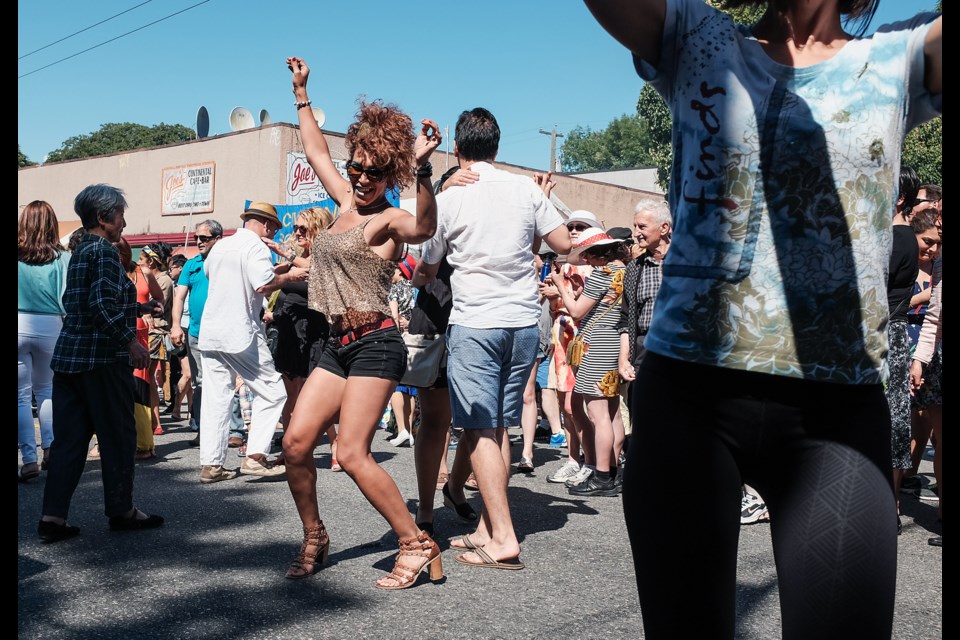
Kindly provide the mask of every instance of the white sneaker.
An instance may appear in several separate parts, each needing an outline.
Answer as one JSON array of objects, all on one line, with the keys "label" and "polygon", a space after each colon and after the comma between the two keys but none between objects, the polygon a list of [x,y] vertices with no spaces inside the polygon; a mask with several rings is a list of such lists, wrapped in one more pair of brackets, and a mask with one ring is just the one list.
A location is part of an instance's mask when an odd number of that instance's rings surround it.
[{"label": "white sneaker", "polygon": [[769,521],[769,515],[765,503],[756,496],[743,489],[741,505],[741,524],[743,525]]},{"label": "white sneaker", "polygon": [[553,483],[563,483],[577,474],[580,470],[580,466],[577,462],[568,459],[565,463],[554,472],[547,477],[547,481]]},{"label": "white sneaker", "polygon": [[577,473],[565,481],[565,486],[569,488],[580,485],[587,480],[594,474],[594,470],[589,467],[584,465]]}]

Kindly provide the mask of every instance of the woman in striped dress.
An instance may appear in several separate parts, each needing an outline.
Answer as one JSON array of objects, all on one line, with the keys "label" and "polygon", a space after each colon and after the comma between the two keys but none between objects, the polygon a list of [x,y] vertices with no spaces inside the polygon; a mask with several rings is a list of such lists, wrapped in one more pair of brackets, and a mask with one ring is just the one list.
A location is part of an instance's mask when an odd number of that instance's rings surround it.
[{"label": "woman in striped dress", "polygon": [[594,441],[596,452],[596,472],[582,483],[569,489],[572,495],[616,496],[619,488],[615,480],[617,462],[624,438],[623,424],[619,414],[619,397],[616,390],[619,380],[618,366],[619,336],[617,331],[618,313],[614,312],[619,306],[626,261],[628,257],[624,241],[609,237],[601,228],[589,228],[581,234],[568,258],[570,265],[586,264],[594,268],[584,285],[581,295],[575,299],[570,291],[562,286],[562,277],[556,270],[552,276],[557,285],[563,304],[577,322],[584,344],[584,355],[577,370],[574,391],[584,397],[588,416],[594,427]]}]

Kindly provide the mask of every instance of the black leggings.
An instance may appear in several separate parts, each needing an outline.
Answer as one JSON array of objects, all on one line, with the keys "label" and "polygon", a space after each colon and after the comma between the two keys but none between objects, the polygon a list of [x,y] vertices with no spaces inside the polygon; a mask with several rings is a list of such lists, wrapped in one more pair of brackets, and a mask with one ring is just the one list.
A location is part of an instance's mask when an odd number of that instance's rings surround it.
[{"label": "black leggings", "polygon": [[897,559],[896,512],[891,485],[890,416],[881,385],[829,384],[687,363],[648,353],[633,386],[632,408],[633,428],[623,488],[625,514],[633,556],[646,638],[733,638],[736,630],[737,568],[741,483],[756,487],[769,509],[781,607],[784,638],[890,638],[892,628]]}]

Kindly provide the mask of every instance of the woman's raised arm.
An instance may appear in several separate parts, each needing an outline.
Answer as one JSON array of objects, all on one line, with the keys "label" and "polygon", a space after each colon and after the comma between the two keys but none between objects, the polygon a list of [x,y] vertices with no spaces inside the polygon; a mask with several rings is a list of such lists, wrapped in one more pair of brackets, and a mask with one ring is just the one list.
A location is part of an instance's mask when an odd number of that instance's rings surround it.
[{"label": "woman's raised arm", "polygon": [[334,163],[325,139],[312,113],[306,87],[310,70],[303,58],[289,57],[286,62],[293,75],[292,79],[302,142],[307,159],[327,192],[338,205],[345,202],[352,190],[350,182],[341,176]]}]

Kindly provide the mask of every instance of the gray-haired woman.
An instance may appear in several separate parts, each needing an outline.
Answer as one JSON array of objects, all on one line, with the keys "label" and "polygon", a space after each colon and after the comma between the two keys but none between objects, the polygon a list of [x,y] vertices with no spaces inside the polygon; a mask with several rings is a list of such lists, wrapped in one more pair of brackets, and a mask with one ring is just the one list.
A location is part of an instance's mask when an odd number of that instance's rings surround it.
[{"label": "gray-haired woman", "polygon": [[86,188],[75,198],[74,207],[86,231],[70,261],[63,301],[66,314],[51,365],[54,372],[53,392],[54,437],[38,535],[45,544],[75,537],[81,529],[66,522],[72,496],[83,472],[89,440],[96,433],[101,452],[105,508],[111,530],[137,530],[163,525],[163,517],[145,514],[133,506],[134,455],[136,447],[133,368],[142,368],[149,363],[149,351],[136,340],[136,318],[142,313],[162,313],[160,302],[152,301],[140,306],[136,301],[136,289],[127,276],[113,243],[119,241],[125,225],[124,212],[127,206],[122,190],[100,183]]}]

